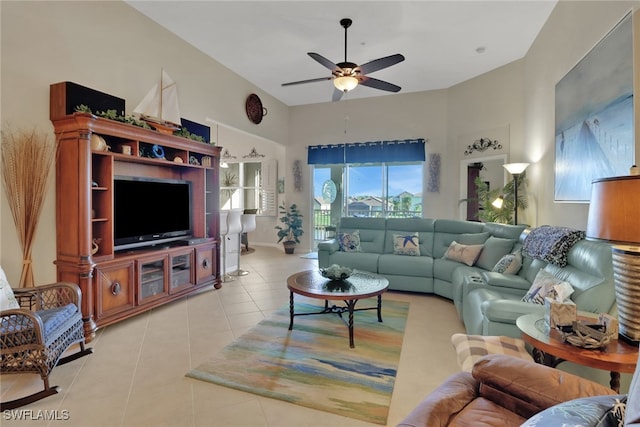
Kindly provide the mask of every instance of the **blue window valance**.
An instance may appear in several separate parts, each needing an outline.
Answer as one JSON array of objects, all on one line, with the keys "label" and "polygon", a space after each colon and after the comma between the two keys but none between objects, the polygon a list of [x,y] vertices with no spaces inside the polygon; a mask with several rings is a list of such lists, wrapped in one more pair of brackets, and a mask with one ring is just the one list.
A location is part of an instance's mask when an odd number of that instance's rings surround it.
[{"label": "blue window valance", "polygon": [[425,161],[425,139],[408,139],[404,140],[380,141],[360,143],[308,146],[308,164],[334,164],[357,163],[408,162]]}]

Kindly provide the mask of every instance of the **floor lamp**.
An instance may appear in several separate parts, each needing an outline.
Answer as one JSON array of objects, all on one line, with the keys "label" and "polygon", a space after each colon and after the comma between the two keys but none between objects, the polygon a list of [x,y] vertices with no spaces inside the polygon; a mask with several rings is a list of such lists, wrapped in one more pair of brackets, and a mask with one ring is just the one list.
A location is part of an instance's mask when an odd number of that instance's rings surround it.
[{"label": "floor lamp", "polygon": [[620,338],[636,346],[640,343],[640,194],[640,176],[623,176],[597,179],[592,182],[592,191],[589,210],[586,235],[590,238],[605,240],[612,243],[612,256],[616,298],[618,311],[619,333]]},{"label": "floor lamp", "polygon": [[513,177],[514,181],[514,225],[518,225],[518,180],[520,176],[526,169],[529,165],[529,163],[511,163],[502,165]]}]

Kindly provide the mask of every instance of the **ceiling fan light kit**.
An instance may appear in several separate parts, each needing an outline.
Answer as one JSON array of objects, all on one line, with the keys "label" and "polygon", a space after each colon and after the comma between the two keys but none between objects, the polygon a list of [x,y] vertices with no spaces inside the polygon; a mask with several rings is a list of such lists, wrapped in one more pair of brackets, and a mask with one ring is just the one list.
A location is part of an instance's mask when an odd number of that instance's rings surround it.
[{"label": "ceiling fan light kit", "polygon": [[343,92],[347,92],[353,89],[358,85],[358,79],[352,76],[340,76],[335,78],[334,78],[333,82],[336,89],[337,89]]},{"label": "ceiling fan light kit", "polygon": [[286,86],[330,80],[333,80],[333,84],[336,89],[332,98],[333,102],[340,100],[343,94],[357,87],[359,84],[376,89],[392,92],[399,92],[402,88],[394,84],[367,76],[367,74],[389,67],[405,60],[404,56],[400,54],[396,54],[374,60],[362,65],[355,64],[347,60],[347,29],[352,25],[352,20],[348,18],[340,19],[340,25],[345,29],[345,45],[344,49],[345,53],[344,61],[336,64],[319,54],[312,52],[307,53],[310,57],[331,71],[331,76],[292,82],[282,84],[282,86]]}]

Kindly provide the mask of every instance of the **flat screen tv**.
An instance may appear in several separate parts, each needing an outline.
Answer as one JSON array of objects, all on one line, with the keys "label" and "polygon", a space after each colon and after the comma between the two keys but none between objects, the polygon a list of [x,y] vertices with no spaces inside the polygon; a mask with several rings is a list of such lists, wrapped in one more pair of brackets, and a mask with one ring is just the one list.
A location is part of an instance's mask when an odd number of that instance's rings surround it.
[{"label": "flat screen tv", "polygon": [[123,176],[115,176],[114,181],[114,247],[116,251],[166,243],[192,236],[192,193],[190,181],[171,179],[161,179]]}]

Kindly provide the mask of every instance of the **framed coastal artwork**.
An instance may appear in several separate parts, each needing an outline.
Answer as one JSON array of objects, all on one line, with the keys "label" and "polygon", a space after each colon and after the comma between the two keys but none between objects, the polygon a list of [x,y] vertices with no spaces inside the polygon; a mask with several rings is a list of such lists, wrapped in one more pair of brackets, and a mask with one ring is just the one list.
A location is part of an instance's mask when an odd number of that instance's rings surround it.
[{"label": "framed coastal artwork", "polygon": [[632,19],[630,14],[624,18],[579,62],[557,83],[555,90],[556,109],[555,114],[555,202],[589,202],[591,194],[591,184],[594,179],[613,176],[627,175],[634,161],[633,120],[633,52]]}]

